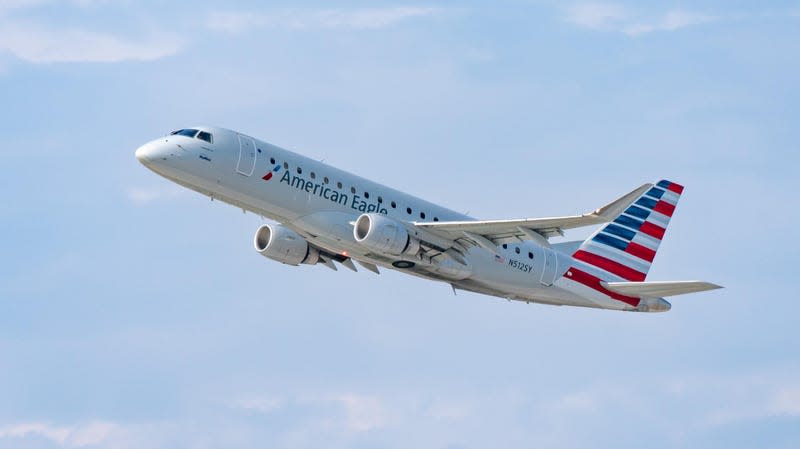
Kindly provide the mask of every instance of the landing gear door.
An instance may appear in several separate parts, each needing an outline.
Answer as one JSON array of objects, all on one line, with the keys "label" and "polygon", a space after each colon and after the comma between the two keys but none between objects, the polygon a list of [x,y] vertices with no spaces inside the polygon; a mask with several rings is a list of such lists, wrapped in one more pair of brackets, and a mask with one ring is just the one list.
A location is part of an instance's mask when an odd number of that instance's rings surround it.
[{"label": "landing gear door", "polygon": [[256,159],[256,147],[253,139],[245,136],[239,135],[239,156],[237,164],[237,172],[246,176],[251,176],[254,170]]}]

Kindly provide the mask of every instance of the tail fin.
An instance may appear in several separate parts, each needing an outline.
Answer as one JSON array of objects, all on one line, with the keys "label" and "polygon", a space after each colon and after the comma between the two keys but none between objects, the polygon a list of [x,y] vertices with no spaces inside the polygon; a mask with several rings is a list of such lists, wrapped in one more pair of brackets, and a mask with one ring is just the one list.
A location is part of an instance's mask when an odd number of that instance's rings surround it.
[{"label": "tail fin", "polygon": [[597,269],[597,277],[603,280],[612,281],[620,280],[638,282],[644,281],[683,190],[683,186],[666,180],[661,180],[641,196],[610,223],[601,228],[584,242],[573,255],[573,257]]}]

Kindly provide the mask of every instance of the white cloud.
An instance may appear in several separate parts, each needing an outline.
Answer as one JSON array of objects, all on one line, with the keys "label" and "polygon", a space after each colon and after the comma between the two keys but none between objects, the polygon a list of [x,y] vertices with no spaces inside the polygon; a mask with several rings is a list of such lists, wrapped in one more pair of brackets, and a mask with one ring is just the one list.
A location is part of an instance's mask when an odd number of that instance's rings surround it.
[{"label": "white cloud", "polygon": [[778,391],[774,394],[769,409],[770,412],[775,415],[779,415],[800,416],[800,386],[793,388],[785,388]]},{"label": "white cloud", "polygon": [[384,427],[388,421],[387,413],[381,400],[374,396],[367,396],[355,394],[346,394],[332,398],[345,410],[344,425],[347,430],[356,433],[365,432]]},{"label": "white cloud", "polygon": [[653,22],[649,22],[635,23],[627,26],[622,30],[627,34],[632,35],[636,35],[658,31],[672,31],[687,27],[699,25],[715,21],[717,17],[709,15],[678,10],[668,12],[662,17]]},{"label": "white cloud", "polygon": [[327,424],[332,424],[332,428],[344,430],[349,433],[359,433],[381,428],[389,423],[387,406],[380,397],[349,392],[340,394],[322,395],[313,395],[284,399],[275,397],[257,396],[250,396],[234,400],[228,404],[232,408],[263,414],[278,413],[288,407],[300,405],[315,408],[322,408],[333,406],[339,413],[327,420]]},{"label": "white cloud", "polygon": [[4,439],[23,439],[31,437],[40,437],[64,447],[73,448],[79,448],[101,444],[108,441],[112,434],[120,430],[119,426],[113,423],[102,421],[93,421],[81,425],[71,426],[57,426],[39,422],[21,423],[0,427],[0,441]]},{"label": "white cloud", "polygon": [[613,4],[588,3],[573,5],[567,8],[567,21],[585,28],[601,30],[609,29],[616,26],[621,22],[628,18],[629,14],[627,10],[621,6]]},{"label": "white cloud", "polygon": [[682,10],[672,10],[660,15],[644,14],[639,14],[620,5],[604,3],[582,3],[572,5],[566,9],[566,20],[571,23],[580,27],[595,30],[618,32],[632,36],[661,31],[672,31],[720,20],[717,16]]},{"label": "white cloud", "polygon": [[228,32],[240,32],[252,28],[277,28],[300,29],[328,28],[335,29],[379,29],[388,27],[412,18],[432,16],[440,12],[440,8],[420,7],[395,7],[391,8],[380,8],[345,10],[330,9],[322,10],[282,10],[270,12],[214,12],[209,15],[206,22],[207,27],[214,30]]},{"label": "white cloud", "polygon": [[63,445],[72,430],[67,427],[52,426],[45,423],[32,422],[30,423],[21,423],[0,427],[0,439],[19,438],[24,438],[31,435],[37,435],[49,440]]},{"label": "white cloud", "polygon": [[180,39],[170,35],[152,35],[139,40],[127,39],[105,33],[79,29],[62,29],[46,27],[38,24],[5,22],[0,24],[0,49],[8,51],[20,59],[34,63],[77,62],[116,62],[132,60],[137,61],[149,61],[175,54],[182,46]]},{"label": "white cloud", "polygon": [[[436,391],[433,398],[430,391],[353,392],[322,392],[243,395],[234,400],[211,401],[193,413],[157,421],[128,423],[97,420],[66,425],[53,425],[42,422],[19,423],[0,427],[0,443],[22,447],[29,441],[45,439],[57,447],[156,448],[173,447],[177,437],[193,435],[193,447],[240,447],[267,446],[277,448],[305,447],[402,446],[449,447],[471,442],[475,446],[499,445],[516,447],[522,444],[547,447],[613,446],[614,433],[597,435],[599,430],[612,428],[620,422],[636,422],[638,426],[654,431],[646,437],[666,440],[708,435],[744,422],[756,422],[780,416],[795,420],[800,418],[800,385],[796,381],[796,369],[783,373],[757,373],[750,375],[668,376],[643,382],[590,382],[574,390],[557,388],[552,392],[492,390],[475,395],[468,390]],[[586,424],[575,429],[576,420]],[[402,444],[384,444],[402,440]],[[508,423],[524,424],[521,428]],[[678,436],[674,429],[682,429]]]}]

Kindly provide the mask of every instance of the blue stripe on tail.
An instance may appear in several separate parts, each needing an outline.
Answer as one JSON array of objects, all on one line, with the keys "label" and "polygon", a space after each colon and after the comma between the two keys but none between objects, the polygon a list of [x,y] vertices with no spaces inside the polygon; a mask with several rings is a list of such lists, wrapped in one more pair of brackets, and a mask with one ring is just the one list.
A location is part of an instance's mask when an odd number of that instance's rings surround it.
[{"label": "blue stripe on tail", "polygon": [[642,226],[643,222],[636,219],[627,215],[620,215],[613,221],[622,225],[635,230],[638,231],[641,226]]}]

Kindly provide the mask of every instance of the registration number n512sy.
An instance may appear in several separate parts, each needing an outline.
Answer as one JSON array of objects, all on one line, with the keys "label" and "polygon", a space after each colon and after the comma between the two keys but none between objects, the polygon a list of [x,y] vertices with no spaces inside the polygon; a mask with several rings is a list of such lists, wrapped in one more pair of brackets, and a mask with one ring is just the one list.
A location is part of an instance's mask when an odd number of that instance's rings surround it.
[{"label": "registration number n512sy", "polygon": [[533,266],[529,264],[517,261],[518,260],[509,260],[508,265],[511,267],[526,273],[530,273],[532,270]]}]

